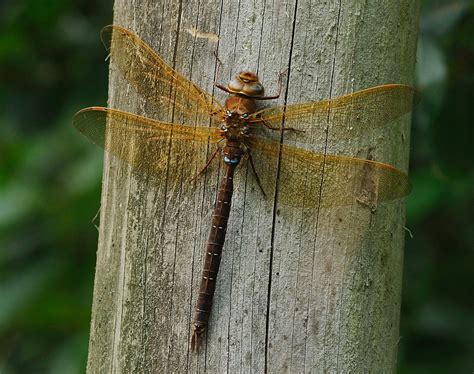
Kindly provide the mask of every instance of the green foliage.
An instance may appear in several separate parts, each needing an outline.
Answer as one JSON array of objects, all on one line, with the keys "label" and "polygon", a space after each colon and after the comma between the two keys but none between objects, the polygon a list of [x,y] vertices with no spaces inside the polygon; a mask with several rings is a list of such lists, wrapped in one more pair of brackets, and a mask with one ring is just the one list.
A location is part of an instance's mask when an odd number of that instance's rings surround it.
[{"label": "green foliage", "polygon": [[474,83],[474,6],[469,1],[426,1],[423,8],[418,49],[417,74],[417,85],[422,93],[422,101],[416,112],[412,130],[411,177],[414,188],[413,193],[407,198],[407,226],[413,234],[413,239],[407,237],[401,323],[401,337],[400,371],[404,373],[452,373],[471,372],[474,353],[474,324],[472,302],[474,251],[474,217],[472,213],[474,206],[474,129],[471,118]]},{"label": "green foliage", "polygon": [[35,0],[0,4],[0,281],[0,373],[79,373],[84,371],[87,350],[93,282],[94,252],[97,241],[97,233],[91,222],[99,206],[100,181],[102,153],[90,146],[73,131],[71,124],[72,113],[87,103],[106,103],[107,65],[103,62],[104,54],[97,40],[97,32],[103,24],[110,23],[112,2],[102,2],[101,9],[91,2],[47,1]]},{"label": "green foliage", "polygon": [[[56,0],[50,1],[29,0],[0,4],[0,331],[0,373],[83,373],[86,361],[97,234],[92,222],[99,206],[102,153],[75,133],[71,125],[72,114],[83,106],[106,104],[107,68],[104,51],[98,39],[98,29],[111,22],[112,1],[101,2]],[[471,210],[474,205],[474,136],[470,113],[474,83],[474,8],[469,2],[426,0],[424,4],[418,53],[417,84],[422,94],[422,101],[417,110],[412,130],[411,176],[415,190],[407,200],[408,213],[407,226],[415,237],[407,239],[401,325],[400,371],[404,373],[471,372],[474,353],[474,320],[472,316],[472,265],[474,261],[474,217]]]}]

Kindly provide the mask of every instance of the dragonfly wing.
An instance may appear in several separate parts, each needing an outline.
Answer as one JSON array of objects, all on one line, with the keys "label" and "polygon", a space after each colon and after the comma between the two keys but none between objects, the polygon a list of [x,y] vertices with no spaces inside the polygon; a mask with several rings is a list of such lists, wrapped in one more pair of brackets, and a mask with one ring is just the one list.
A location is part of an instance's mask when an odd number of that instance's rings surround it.
[{"label": "dragonfly wing", "polygon": [[374,161],[342,156],[327,155],[254,137],[248,142],[256,165],[257,172],[265,189],[271,191],[275,188],[276,178],[276,168],[279,167],[278,178],[278,201],[284,205],[310,208],[352,205],[356,201],[371,206],[381,202],[401,198],[407,195],[411,189],[407,174],[389,165]]},{"label": "dragonfly wing", "polygon": [[[101,107],[90,107],[82,110],[75,114],[73,121],[73,125],[90,140],[130,165],[140,175],[151,177],[160,175],[168,168],[175,173],[183,172],[191,177],[201,165],[196,165],[197,155],[201,153],[207,153],[208,144],[218,142],[221,138],[220,131],[212,127],[200,126],[195,127],[163,122],[118,110]],[[173,155],[173,151],[178,153]]]},{"label": "dragonfly wing", "polygon": [[210,95],[170,67],[153,49],[137,36],[125,28],[115,25],[105,26],[101,33],[101,38],[110,55],[112,63],[143,98],[149,102],[157,104],[161,112],[174,113],[176,119],[191,123],[201,122],[205,118],[220,122],[225,114],[221,105]]},{"label": "dragonfly wing", "polygon": [[417,102],[418,96],[414,88],[406,85],[396,84],[390,84],[370,88],[329,100],[267,108],[257,112],[252,116],[251,123],[263,123],[280,129],[283,125],[287,128],[292,128],[305,132],[287,132],[289,139],[294,138],[300,140],[314,138],[314,135],[320,135],[323,130],[329,129],[331,135],[338,139],[345,139],[359,137],[374,128],[379,127],[391,122],[412,110],[413,104]]}]

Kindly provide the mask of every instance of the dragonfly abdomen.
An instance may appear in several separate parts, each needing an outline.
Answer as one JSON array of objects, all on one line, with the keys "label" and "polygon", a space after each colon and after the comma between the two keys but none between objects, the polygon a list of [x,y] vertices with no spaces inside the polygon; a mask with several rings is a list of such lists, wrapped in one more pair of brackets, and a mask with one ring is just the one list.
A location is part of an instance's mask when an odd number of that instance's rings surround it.
[{"label": "dragonfly abdomen", "polygon": [[202,334],[205,332],[208,322],[212,306],[212,301],[221,259],[222,250],[225,240],[226,232],[231,206],[231,202],[233,191],[233,175],[237,164],[233,163],[226,163],[226,172],[219,189],[215,206],[212,218],[212,224],[208,239],[200,289],[195,311],[195,317],[193,325],[193,334],[191,342],[191,347],[193,351],[197,351],[199,347]]}]

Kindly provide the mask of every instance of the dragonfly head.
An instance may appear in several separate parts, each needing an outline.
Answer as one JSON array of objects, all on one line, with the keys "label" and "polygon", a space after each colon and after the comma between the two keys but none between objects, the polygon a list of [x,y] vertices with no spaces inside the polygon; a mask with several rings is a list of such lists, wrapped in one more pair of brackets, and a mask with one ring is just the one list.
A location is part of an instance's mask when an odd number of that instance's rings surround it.
[{"label": "dragonfly head", "polygon": [[242,71],[229,82],[227,89],[231,92],[237,94],[243,95],[248,97],[257,98],[264,96],[264,87],[260,82],[257,76],[254,72],[246,71]]}]

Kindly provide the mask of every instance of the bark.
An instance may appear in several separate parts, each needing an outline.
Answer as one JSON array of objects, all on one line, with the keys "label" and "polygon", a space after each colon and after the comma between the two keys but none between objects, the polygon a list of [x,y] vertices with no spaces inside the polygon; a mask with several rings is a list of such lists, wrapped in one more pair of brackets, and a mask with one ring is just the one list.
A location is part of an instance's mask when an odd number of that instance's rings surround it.
[{"label": "bark", "polygon": [[[213,205],[219,183],[219,172],[215,169],[201,179],[194,190],[179,199],[170,199],[166,181],[174,176],[168,172],[157,185],[136,179],[127,167],[107,155],[105,159],[100,227],[88,363],[89,373],[124,372],[168,373],[173,372],[395,372],[398,347],[404,234],[404,200],[380,204],[375,211],[360,205],[333,209],[287,211],[270,199],[262,199],[255,182],[244,172],[237,170],[232,208],[207,338],[199,354],[189,353],[191,326]],[[274,104],[319,100],[386,83],[412,83],[413,79],[419,9],[418,1],[409,0],[365,1],[228,0],[152,1],[130,2],[116,0],[114,22],[135,32],[157,50],[165,60],[200,86],[212,92],[217,67],[213,53],[216,48],[223,63],[221,83],[242,69],[257,70],[269,94],[277,90],[278,73],[289,67],[285,95]],[[323,134],[313,142],[331,153],[374,158],[406,170],[408,164],[409,120],[406,115],[403,120],[360,138],[341,143]],[[156,117],[115,71],[110,71],[109,106]],[[206,155],[197,155],[197,163],[204,162]]]}]

